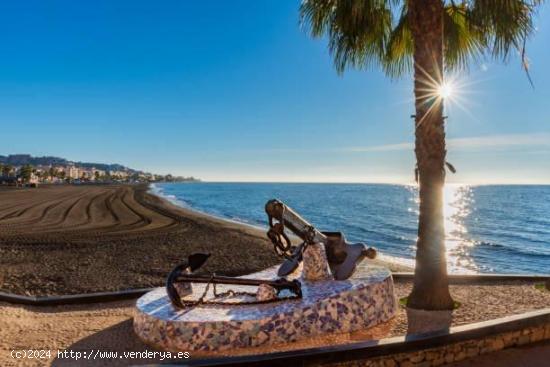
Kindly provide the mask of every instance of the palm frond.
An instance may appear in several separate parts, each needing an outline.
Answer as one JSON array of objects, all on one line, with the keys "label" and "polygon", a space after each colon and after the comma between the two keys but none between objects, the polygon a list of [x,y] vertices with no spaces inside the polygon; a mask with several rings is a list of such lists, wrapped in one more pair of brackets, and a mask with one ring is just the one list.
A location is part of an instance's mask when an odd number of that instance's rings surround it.
[{"label": "palm frond", "polygon": [[474,0],[469,5],[468,20],[472,28],[476,28],[478,33],[483,34],[485,46],[491,56],[495,59],[507,62],[509,59],[511,49],[516,49],[521,56],[521,61],[529,82],[534,85],[529,73],[529,68],[526,53],[526,45],[527,41],[534,32],[535,28],[533,20],[536,12],[544,0]]},{"label": "palm frond", "polygon": [[362,1],[348,0],[305,0],[300,7],[300,16],[302,25],[309,26],[312,36],[317,37],[328,36],[329,50],[333,57],[335,66],[338,72],[342,73],[347,67],[362,68],[369,67],[375,64],[382,64],[385,60],[385,50],[387,41],[392,28],[392,14],[389,2],[380,0],[366,0]]},{"label": "palm frond", "polygon": [[446,6],[443,14],[444,30],[444,44],[445,66],[446,70],[468,69],[468,64],[471,59],[478,61],[483,58],[486,45],[486,37],[475,27],[471,27],[468,18],[468,7],[463,3],[458,5],[454,3],[450,5]]},{"label": "palm frond", "polygon": [[[312,37],[327,37],[329,51],[332,55],[335,66],[339,73],[350,67],[362,69],[378,65],[391,77],[398,77],[411,72],[414,49],[414,41],[409,24],[408,13],[408,6],[413,0],[303,0],[300,9],[300,18],[302,26],[308,29]],[[444,7],[444,57],[446,70],[467,69],[470,60],[479,61],[488,57],[507,61],[512,49],[517,49],[522,58],[522,65],[528,73],[528,63],[525,51],[526,42],[535,30],[533,18],[537,9],[545,0],[442,0]]]},{"label": "palm frond", "polygon": [[384,69],[387,74],[392,77],[398,77],[403,75],[412,71],[413,63],[414,43],[413,38],[408,21],[408,14],[407,7],[403,6],[400,16],[395,26],[391,31],[387,45],[386,58],[384,65]]},{"label": "palm frond", "polygon": [[521,50],[524,40],[531,36],[535,29],[534,27],[533,20],[537,7],[543,2],[540,0],[476,0],[471,2],[467,16],[471,27],[476,29],[478,33],[483,34],[485,38],[485,43],[490,53],[494,58],[507,61],[509,57],[511,49]]}]

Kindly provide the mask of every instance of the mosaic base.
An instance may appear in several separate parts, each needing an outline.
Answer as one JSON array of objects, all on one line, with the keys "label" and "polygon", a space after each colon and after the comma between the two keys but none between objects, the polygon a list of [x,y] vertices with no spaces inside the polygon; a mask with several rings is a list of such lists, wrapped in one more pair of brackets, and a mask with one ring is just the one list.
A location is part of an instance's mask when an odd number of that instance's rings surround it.
[{"label": "mosaic base", "polygon": [[[393,290],[393,281],[389,270],[379,266],[366,265],[365,261],[358,268],[353,277],[344,281],[320,281],[312,282],[301,280],[302,284],[303,298],[256,305],[203,305],[182,309],[177,309],[171,305],[164,288],[158,288],[139,298],[136,304],[134,320],[134,330],[141,339],[148,344],[163,350],[213,352],[228,351],[237,348],[250,348],[290,343],[328,334],[345,333],[371,328],[392,318],[396,313],[397,305]],[[248,276],[263,279],[276,278],[277,266]],[[255,291],[250,287],[217,285],[219,294],[229,288],[237,291]],[[193,284],[193,295],[202,295],[205,285]],[[289,295],[282,292],[281,296]]]}]

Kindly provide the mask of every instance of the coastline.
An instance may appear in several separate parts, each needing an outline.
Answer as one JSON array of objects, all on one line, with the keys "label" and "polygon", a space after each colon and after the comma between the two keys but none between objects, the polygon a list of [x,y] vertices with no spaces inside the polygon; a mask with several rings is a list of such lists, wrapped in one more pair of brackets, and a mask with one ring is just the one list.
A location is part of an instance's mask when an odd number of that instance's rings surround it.
[{"label": "coastline", "polygon": [[226,225],[236,225],[236,226],[248,228],[256,234],[260,234],[265,237],[267,226],[263,227],[262,226],[230,219],[231,218],[226,218],[205,212],[186,204],[180,200],[173,196],[164,194],[160,188],[154,183],[149,183],[147,190],[147,194],[157,197],[165,202],[165,206],[169,207],[175,211],[180,211],[186,216],[203,218],[206,220],[210,220],[219,223],[223,223]]},{"label": "coastline", "polygon": [[[221,217],[208,213],[204,212],[185,204],[180,200],[172,196],[163,194],[161,189],[154,184],[149,183],[147,193],[161,199],[175,211],[181,211],[183,215],[199,218],[209,221],[211,221],[234,228],[234,226],[248,230],[252,233],[266,238],[267,226],[261,228],[261,226]],[[410,272],[414,271],[414,262],[410,260],[411,264],[407,264],[408,259],[403,259],[381,253],[378,249],[378,255],[376,259],[368,259],[362,260],[374,264],[384,266],[388,268],[393,272]],[[290,238],[298,238],[291,234]]]}]

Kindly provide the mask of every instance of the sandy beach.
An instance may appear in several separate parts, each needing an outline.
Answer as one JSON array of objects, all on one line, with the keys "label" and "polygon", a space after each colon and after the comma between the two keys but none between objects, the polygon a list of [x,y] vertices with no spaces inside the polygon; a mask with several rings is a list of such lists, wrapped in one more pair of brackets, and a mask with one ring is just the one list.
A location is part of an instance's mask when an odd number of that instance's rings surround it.
[{"label": "sandy beach", "polygon": [[209,252],[214,254],[205,267],[204,271],[215,271],[228,275],[241,275],[276,264],[279,260],[261,231],[227,222],[178,208],[148,193],[146,186],[79,186],[59,185],[28,189],[0,188],[0,279],[1,291],[18,294],[37,295],[70,294],[148,287],[161,285],[170,269],[192,252]]},{"label": "sandy beach", "polygon": [[[274,265],[280,262],[262,230],[219,219],[197,212],[178,207],[147,192],[147,186],[67,185],[45,185],[35,189],[0,188],[0,291],[26,295],[46,295],[73,294],[150,287],[162,285],[169,270],[192,252],[208,252],[212,254],[203,271],[233,276],[251,273]],[[388,264],[394,271],[407,269],[397,264]]]}]

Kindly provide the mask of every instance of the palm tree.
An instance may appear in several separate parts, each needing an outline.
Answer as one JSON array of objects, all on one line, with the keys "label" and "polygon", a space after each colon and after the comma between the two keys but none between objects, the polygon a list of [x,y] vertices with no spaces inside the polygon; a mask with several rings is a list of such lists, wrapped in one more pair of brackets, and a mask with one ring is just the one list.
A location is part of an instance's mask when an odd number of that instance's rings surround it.
[{"label": "palm tree", "polygon": [[13,166],[9,164],[7,164],[2,167],[2,171],[3,175],[8,176],[9,176],[13,169]]},{"label": "palm tree", "polygon": [[33,167],[32,166],[27,164],[21,167],[19,175],[23,182],[29,182],[30,178],[31,179],[33,171]]},{"label": "palm tree", "polygon": [[327,36],[329,48],[337,71],[341,74],[347,67],[366,68],[377,65],[389,76],[395,78],[412,72],[414,77],[415,113],[415,149],[419,187],[420,208],[415,271],[413,289],[408,299],[408,307],[429,310],[444,310],[453,308],[453,301],[449,291],[444,241],[445,237],[443,211],[443,188],[445,180],[445,167],[455,170],[446,160],[446,149],[443,110],[443,94],[438,91],[445,85],[444,72],[466,69],[470,60],[478,61],[488,57],[500,60],[507,61],[512,50],[517,49],[521,52],[523,65],[527,71],[525,55],[525,42],[534,31],[533,17],[542,0],[358,0],[304,0],[300,9],[302,24],[309,28],[313,37]]}]

